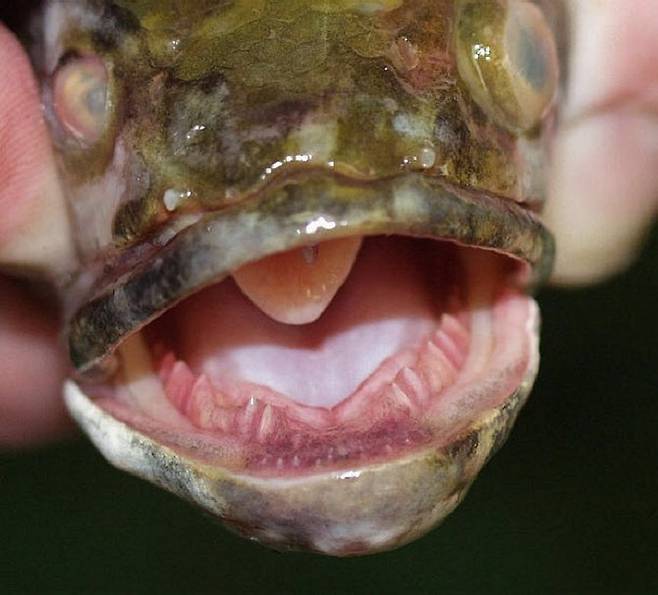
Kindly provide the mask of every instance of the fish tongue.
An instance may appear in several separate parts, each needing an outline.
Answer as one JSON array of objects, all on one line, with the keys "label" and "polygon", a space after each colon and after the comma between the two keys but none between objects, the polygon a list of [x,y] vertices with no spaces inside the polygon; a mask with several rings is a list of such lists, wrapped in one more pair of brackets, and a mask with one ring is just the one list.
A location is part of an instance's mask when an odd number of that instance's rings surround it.
[{"label": "fish tongue", "polygon": [[321,316],[347,278],[353,266],[363,238],[351,237],[350,238],[331,240],[314,246],[310,246],[274,255],[243,267],[232,275],[241,290],[256,306],[273,319],[286,324],[299,325],[313,322]]}]

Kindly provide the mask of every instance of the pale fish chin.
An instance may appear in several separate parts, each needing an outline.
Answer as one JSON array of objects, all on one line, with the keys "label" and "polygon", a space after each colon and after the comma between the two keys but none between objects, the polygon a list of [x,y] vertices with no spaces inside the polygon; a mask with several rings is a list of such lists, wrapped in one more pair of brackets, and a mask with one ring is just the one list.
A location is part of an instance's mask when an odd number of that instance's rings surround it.
[{"label": "pale fish chin", "polygon": [[199,506],[220,519],[231,529],[245,536],[278,549],[304,549],[335,556],[364,555],[399,547],[425,534],[454,510],[485,463],[505,440],[532,387],[539,364],[538,341],[539,313],[534,305],[527,326],[531,347],[531,354],[521,385],[495,408],[484,411],[447,444],[427,447],[388,462],[295,477],[271,478],[242,474],[196,459],[192,454],[195,444],[175,444],[171,436],[152,437],[119,421],[83,392],[75,382],[67,381],[65,388],[65,400],[70,412],[106,458],[117,467],[156,484]]}]

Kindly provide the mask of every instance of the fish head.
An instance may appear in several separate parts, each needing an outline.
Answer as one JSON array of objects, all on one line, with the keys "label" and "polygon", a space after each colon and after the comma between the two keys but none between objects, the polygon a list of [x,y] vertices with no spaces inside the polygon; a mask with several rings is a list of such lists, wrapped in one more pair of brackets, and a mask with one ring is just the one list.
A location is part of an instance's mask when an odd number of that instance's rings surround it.
[{"label": "fish head", "polygon": [[538,312],[527,291],[547,278],[552,265],[553,242],[538,215],[544,201],[546,154],[554,121],[559,79],[554,3],[505,0],[214,0],[54,0],[46,4],[32,55],[42,81],[44,103],[82,264],[65,286],[66,335],[75,373],[64,389],[71,413],[112,463],[170,490],[210,511],[239,533],[278,548],[303,548],[334,555],[357,555],[397,547],[425,533],[454,509],[487,459],[504,440],[532,385],[538,364]]}]

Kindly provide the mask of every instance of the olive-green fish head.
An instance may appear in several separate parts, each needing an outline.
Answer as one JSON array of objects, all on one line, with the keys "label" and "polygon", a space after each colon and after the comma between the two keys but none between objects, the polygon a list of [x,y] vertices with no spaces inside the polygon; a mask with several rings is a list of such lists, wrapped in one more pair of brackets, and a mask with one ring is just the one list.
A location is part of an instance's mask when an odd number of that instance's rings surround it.
[{"label": "olive-green fish head", "polygon": [[502,442],[528,392],[537,368],[537,309],[523,289],[546,278],[552,263],[552,241],[537,216],[544,199],[545,154],[558,86],[555,3],[498,0],[53,0],[46,4],[33,56],[43,81],[43,96],[83,265],[67,289],[68,341],[77,379],[66,390],[70,410],[110,460],[207,508],[240,532],[279,547],[303,547],[334,554],[358,554],[396,546],[422,534],[454,508],[489,455]]}]

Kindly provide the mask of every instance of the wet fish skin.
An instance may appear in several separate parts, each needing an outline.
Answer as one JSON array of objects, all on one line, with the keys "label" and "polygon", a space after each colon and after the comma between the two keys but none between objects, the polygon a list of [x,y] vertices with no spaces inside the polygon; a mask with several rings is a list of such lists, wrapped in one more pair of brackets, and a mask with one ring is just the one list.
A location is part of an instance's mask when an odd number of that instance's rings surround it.
[{"label": "wet fish skin", "polygon": [[[359,10],[359,2],[280,0],[238,0],[230,4],[209,0],[194,3],[130,1],[51,1],[46,11],[47,42],[36,57],[47,85],[59,62],[72,54],[102,56],[110,69],[107,125],[102,140],[90,147],[69,138],[50,112],[50,120],[65,182],[77,221],[80,247],[87,259],[138,242],[181,212],[215,211],[259,191],[268,180],[294,171],[318,168],[363,180],[375,180],[418,170],[454,184],[533,203],[542,202],[541,172],[536,156],[543,148],[540,138],[518,136],[493,124],[476,105],[458,75],[452,40],[456,1],[384,1],[367,4],[368,10]],[[163,203],[164,193],[173,189],[189,196],[177,212],[168,212]]]},{"label": "wet fish skin", "polygon": [[[182,299],[229,274],[236,266],[281,250],[344,235],[401,234],[445,239],[502,252],[527,264],[529,284],[540,284],[550,273],[554,251],[552,238],[537,214],[544,200],[545,153],[555,117],[551,106],[532,128],[475,94],[460,70],[457,38],[470,39],[484,20],[498,36],[504,28],[506,0],[198,0],[47,0],[32,55],[42,81],[44,105],[72,215],[82,266],[73,280],[64,283],[68,342],[78,383],[69,381],[64,392],[70,411],[110,462],[172,491],[214,513],[239,533],[281,549],[306,549],[336,555],[358,555],[397,547],[427,532],[458,504],[484,463],[503,442],[529,392],[538,367],[537,328],[532,329],[530,360],[520,386],[496,409],[485,412],[455,434],[453,441],[383,463],[271,481],[203,461],[190,449],[131,427],[109,414],[92,398],[96,384],[117,372],[113,352],[124,339]],[[91,142],[69,134],[53,101],[58,73],[69,63],[99,57],[107,71],[106,109],[101,134]],[[320,213],[339,225],[320,234],[305,231]],[[493,73],[487,83],[503,90],[495,96],[512,101],[507,81]],[[554,2],[537,2],[552,23]]]}]

